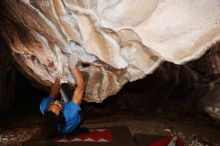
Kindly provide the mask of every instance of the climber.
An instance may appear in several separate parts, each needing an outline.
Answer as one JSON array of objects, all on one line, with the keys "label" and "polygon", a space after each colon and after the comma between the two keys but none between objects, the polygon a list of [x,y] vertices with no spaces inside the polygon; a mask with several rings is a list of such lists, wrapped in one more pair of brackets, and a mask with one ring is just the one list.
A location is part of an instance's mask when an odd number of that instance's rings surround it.
[{"label": "climber", "polygon": [[46,98],[41,101],[40,108],[41,112],[50,125],[56,125],[57,131],[58,129],[59,134],[68,134],[72,132],[77,128],[78,128],[81,121],[81,117],[79,112],[81,111],[80,105],[82,101],[83,96],[85,89],[85,85],[82,74],[78,68],[77,69],[76,65],[78,61],[78,56],[71,55],[70,59],[69,60],[69,64],[71,68],[71,71],[74,76],[76,81],[76,85],[75,90],[72,94],[71,99],[64,103],[58,100],[57,100],[61,86],[61,77],[59,76],[56,77],[55,82],[52,88],[51,89],[49,97]]}]

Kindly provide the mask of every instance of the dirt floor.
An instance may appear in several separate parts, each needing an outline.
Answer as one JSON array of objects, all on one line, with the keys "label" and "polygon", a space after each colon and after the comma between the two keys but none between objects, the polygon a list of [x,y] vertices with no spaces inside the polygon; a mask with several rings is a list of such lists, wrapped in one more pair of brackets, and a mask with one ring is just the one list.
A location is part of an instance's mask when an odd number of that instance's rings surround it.
[{"label": "dirt floor", "polygon": [[[220,145],[220,124],[202,112],[198,111],[196,106],[186,101],[194,101],[191,99],[186,99],[181,96],[184,91],[176,89],[180,94],[175,94],[176,98],[172,98],[172,95],[164,96],[167,89],[152,78],[144,81],[139,81],[132,85],[128,85],[115,96],[113,96],[108,99],[102,104],[83,103],[82,108],[85,121],[82,126],[89,128],[98,127],[119,126],[123,125],[128,126],[132,134],[137,133],[156,135],[176,135],[183,139],[187,146],[214,146]],[[29,86],[23,86],[18,88],[19,92],[17,92],[17,99],[12,109],[6,113],[0,115],[0,146],[9,146],[14,145],[19,146],[37,133],[45,134],[46,125],[39,110],[39,105],[41,100],[46,97],[46,94]],[[202,86],[197,89],[193,90],[201,94],[205,91]],[[192,94],[188,95],[184,92],[184,97],[191,98]],[[151,82],[152,84],[143,86],[143,82]]]},{"label": "dirt floor", "polygon": [[[174,104],[169,103],[169,106],[171,109],[160,106],[154,105],[154,109],[150,109],[145,107],[139,103],[136,106],[136,103],[131,104],[127,103],[122,106],[114,101],[109,101],[103,105],[98,105],[90,104],[82,105],[85,120],[83,126],[88,128],[99,127],[126,125],[130,130],[132,134],[137,133],[143,133],[153,135],[177,135],[185,141],[186,145],[197,146],[205,146],[220,145],[220,124],[216,122],[206,115],[200,113],[194,112],[188,113],[186,112],[184,113],[177,110],[181,103],[172,103]],[[26,100],[18,100],[12,110],[7,114],[1,116],[0,127],[0,145],[16,145],[18,146],[32,137],[35,133],[43,132],[46,125],[40,113],[39,109],[39,104],[40,100],[26,99]],[[129,93],[121,95],[124,96],[131,97],[133,94]]]},{"label": "dirt floor", "polygon": [[[220,145],[220,128],[219,123],[215,123],[212,119],[204,115],[199,115],[196,117],[192,117],[170,113],[159,111],[161,112],[155,113],[132,113],[126,114],[126,112],[117,113],[112,115],[108,114],[104,116],[100,113],[95,115],[94,114],[85,116],[85,121],[82,126],[87,128],[102,127],[118,126],[125,125],[129,128],[132,134],[136,133],[140,133],[154,135],[177,135],[183,139],[186,143],[186,145],[197,146],[205,146]],[[25,109],[21,109],[18,108],[17,111],[10,114],[10,117],[4,117],[4,120],[1,120],[0,139],[0,145],[21,145],[25,141],[29,139],[38,132],[44,132],[45,124],[41,117],[40,113],[35,110],[31,111],[31,114],[27,114],[23,113]],[[30,111],[32,109],[26,109],[26,110]]]}]

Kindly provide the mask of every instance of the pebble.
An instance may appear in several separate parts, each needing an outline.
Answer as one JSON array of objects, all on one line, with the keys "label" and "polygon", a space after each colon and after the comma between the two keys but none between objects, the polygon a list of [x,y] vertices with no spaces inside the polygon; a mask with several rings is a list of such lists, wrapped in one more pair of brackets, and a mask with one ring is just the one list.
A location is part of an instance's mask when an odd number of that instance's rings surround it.
[{"label": "pebble", "polygon": [[217,113],[220,111],[220,109],[218,108],[214,108],[214,112]]},{"label": "pebble", "polygon": [[8,138],[2,138],[3,141],[8,141]]},{"label": "pebble", "polygon": [[169,129],[164,129],[164,131],[171,133],[171,130]]}]

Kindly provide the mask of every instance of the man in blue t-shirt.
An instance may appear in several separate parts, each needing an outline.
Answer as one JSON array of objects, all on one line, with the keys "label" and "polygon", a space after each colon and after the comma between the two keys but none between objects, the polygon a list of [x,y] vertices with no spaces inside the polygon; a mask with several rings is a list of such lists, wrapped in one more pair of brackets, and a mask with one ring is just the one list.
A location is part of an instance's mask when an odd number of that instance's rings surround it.
[{"label": "man in blue t-shirt", "polygon": [[69,64],[72,68],[70,69],[74,76],[76,81],[76,85],[75,90],[72,96],[71,100],[68,101],[64,103],[60,102],[62,101],[57,100],[58,94],[59,96],[60,86],[61,81],[60,76],[56,77],[55,83],[51,89],[49,97],[43,99],[40,105],[40,108],[41,112],[45,118],[46,119],[51,123],[55,123],[59,132],[63,134],[67,134],[71,132],[77,128],[79,126],[81,119],[79,112],[81,110],[80,105],[82,101],[83,96],[85,89],[85,85],[82,74],[78,68],[76,66],[78,59],[77,55],[72,55],[69,60]]}]

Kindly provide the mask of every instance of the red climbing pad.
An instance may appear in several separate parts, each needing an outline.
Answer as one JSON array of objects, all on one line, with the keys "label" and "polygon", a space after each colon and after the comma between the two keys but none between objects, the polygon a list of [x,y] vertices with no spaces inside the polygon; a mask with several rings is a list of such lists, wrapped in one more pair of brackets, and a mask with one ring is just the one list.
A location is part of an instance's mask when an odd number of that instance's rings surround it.
[{"label": "red climbing pad", "polygon": [[136,145],[132,136],[129,130],[126,126],[114,126],[116,127],[104,128],[99,128],[89,129],[87,133],[80,133],[80,132],[73,135],[63,136],[54,137],[50,139],[39,139],[33,138],[22,145],[25,146],[136,146]]},{"label": "red climbing pad", "polygon": [[159,136],[151,135],[139,134],[135,134],[134,137],[137,144],[137,146],[167,146],[167,145],[172,143],[176,146],[184,146],[184,144],[179,138],[170,136]]},{"label": "red climbing pad", "polygon": [[97,129],[91,130],[90,129],[88,133],[80,134],[73,136],[69,135],[71,136],[60,137],[56,137],[49,140],[52,142],[76,142],[74,141],[83,142],[112,142],[112,131],[109,129],[101,128],[103,129]]}]

